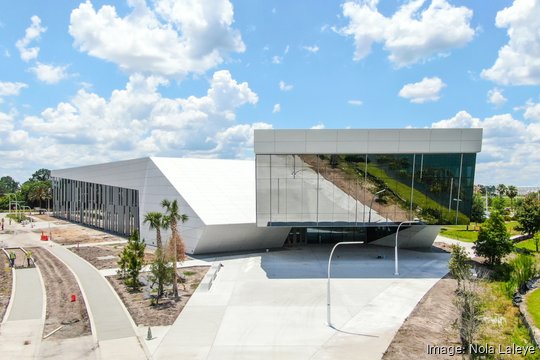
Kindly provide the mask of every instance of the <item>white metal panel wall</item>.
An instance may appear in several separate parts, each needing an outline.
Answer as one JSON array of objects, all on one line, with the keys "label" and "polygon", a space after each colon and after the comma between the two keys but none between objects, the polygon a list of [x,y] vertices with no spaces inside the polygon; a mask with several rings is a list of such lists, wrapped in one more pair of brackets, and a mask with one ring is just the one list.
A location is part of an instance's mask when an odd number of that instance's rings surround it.
[{"label": "white metal panel wall", "polygon": [[256,154],[357,154],[388,154],[411,153],[458,153],[465,152],[472,153],[481,151],[482,139],[482,129],[342,129],[336,130],[326,129],[287,130],[262,129],[254,131],[254,148]]}]

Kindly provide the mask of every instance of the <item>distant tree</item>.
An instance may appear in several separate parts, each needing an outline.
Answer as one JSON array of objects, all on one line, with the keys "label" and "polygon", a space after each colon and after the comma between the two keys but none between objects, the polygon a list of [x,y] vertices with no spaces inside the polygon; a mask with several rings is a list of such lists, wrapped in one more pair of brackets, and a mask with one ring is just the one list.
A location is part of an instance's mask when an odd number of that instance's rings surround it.
[{"label": "distant tree", "polygon": [[492,210],[499,212],[502,214],[505,212],[506,203],[504,198],[500,197],[495,197],[497,198],[493,198],[491,202]]},{"label": "distant tree", "polygon": [[511,201],[511,205],[513,208],[513,199],[518,195],[518,191],[516,186],[511,185],[507,187],[506,194],[510,199]]},{"label": "distant tree", "polygon": [[33,202],[39,202],[40,207],[42,207],[42,202],[47,200],[51,198],[51,187],[50,182],[46,181],[36,181],[30,183],[29,190],[27,194],[27,200]]},{"label": "distant tree", "polygon": [[19,186],[19,183],[12,178],[11,176],[4,176],[0,178],[0,195],[3,195],[16,192]]},{"label": "distant tree", "polygon": [[478,194],[474,194],[473,199],[471,211],[471,221],[476,223],[480,223],[484,222],[485,218],[485,204],[483,198]]},{"label": "distant tree", "polygon": [[144,255],[145,245],[144,240],[140,240],[138,230],[134,230],[127,243],[119,256],[118,264],[122,274],[127,275],[125,282],[126,285],[133,289],[138,289],[140,286],[140,282],[138,278],[141,270],[144,264]]},{"label": "distant tree", "polygon": [[488,194],[488,196],[494,196],[492,195],[496,193],[496,187],[493,185],[489,185],[485,187],[486,190]]},{"label": "distant tree", "polygon": [[144,223],[149,223],[149,228],[156,231],[156,244],[158,249],[162,249],[161,229],[168,229],[168,223],[165,219],[165,217],[162,213],[158,212],[148,212],[144,218]]},{"label": "distant tree", "polygon": [[51,171],[47,169],[43,168],[42,168],[33,173],[31,178],[28,180],[32,182],[37,181],[50,181],[50,177]]},{"label": "distant tree", "polygon": [[476,188],[477,192],[483,196],[487,195],[486,194],[486,186],[482,185],[483,184],[478,184],[477,186],[476,184],[475,190]]},{"label": "distant tree", "polygon": [[540,202],[537,198],[535,194],[529,194],[524,197],[517,208],[516,213],[516,217],[518,224],[517,230],[524,232],[529,235],[532,235],[540,231]]},{"label": "distant tree", "polygon": [[152,287],[157,284],[156,305],[159,304],[159,299],[163,298],[164,292],[164,287],[172,283],[175,272],[172,264],[166,258],[164,251],[160,248],[158,248],[155,253],[155,257],[151,264],[149,280],[153,283]]},{"label": "distant tree", "polygon": [[487,258],[487,263],[491,265],[500,264],[502,258],[513,250],[513,245],[511,241],[502,216],[498,211],[493,211],[491,215],[481,227],[474,248],[476,254]]},{"label": "distant tree", "polygon": [[172,257],[174,273],[173,280],[173,295],[175,299],[178,299],[178,289],[176,271],[176,264],[179,259],[181,261],[185,259],[185,246],[180,236],[178,229],[178,221],[185,222],[188,220],[188,216],[180,213],[180,211],[177,200],[169,201],[171,200],[164,199],[161,203],[162,206],[166,211],[165,221],[171,230],[171,237],[169,243],[170,252],[172,253]]},{"label": "distant tree", "polygon": [[500,185],[497,185],[496,189],[498,193],[499,197],[501,197],[506,194],[507,189],[506,185],[502,184],[498,184]]}]

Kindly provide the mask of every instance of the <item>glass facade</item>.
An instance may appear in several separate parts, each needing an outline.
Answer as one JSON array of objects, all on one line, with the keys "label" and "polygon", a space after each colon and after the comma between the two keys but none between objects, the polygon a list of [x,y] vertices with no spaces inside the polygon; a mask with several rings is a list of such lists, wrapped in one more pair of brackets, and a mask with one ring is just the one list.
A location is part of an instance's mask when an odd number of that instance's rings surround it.
[{"label": "glass facade", "polygon": [[266,155],[260,154],[256,155],[257,217],[257,226],[287,226],[313,228],[344,228],[370,225],[377,226],[418,218],[428,224],[468,224],[471,210],[476,153],[454,153],[450,154],[360,154],[280,155]]},{"label": "glass facade", "polygon": [[53,216],[91,226],[123,235],[128,236],[139,226],[138,192],[137,190],[61,178],[53,178]]}]

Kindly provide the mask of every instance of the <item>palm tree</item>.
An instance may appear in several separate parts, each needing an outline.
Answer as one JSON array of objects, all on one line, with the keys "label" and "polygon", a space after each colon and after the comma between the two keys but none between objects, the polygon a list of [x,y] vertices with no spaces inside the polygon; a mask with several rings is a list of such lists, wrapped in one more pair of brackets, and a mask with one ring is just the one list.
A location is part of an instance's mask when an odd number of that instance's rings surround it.
[{"label": "palm tree", "polygon": [[496,189],[499,194],[499,197],[501,197],[506,194],[507,189],[506,185],[502,184],[498,184],[500,185],[497,185]]},{"label": "palm tree", "polygon": [[31,201],[39,201],[39,204],[41,208],[42,206],[42,201],[46,200],[50,198],[50,186],[47,182],[43,181],[33,184],[28,194],[28,199]]},{"label": "palm tree", "polygon": [[144,218],[144,223],[148,223],[151,230],[156,230],[156,240],[157,248],[160,249],[162,248],[161,229],[167,229],[169,224],[165,221],[165,217],[162,213],[158,212],[148,212]]},{"label": "palm tree", "polygon": [[183,260],[185,256],[184,245],[177,228],[178,220],[184,223],[188,220],[188,216],[180,213],[180,210],[176,199],[172,201],[165,199],[161,202],[162,207],[166,209],[166,215],[164,220],[171,229],[172,232],[169,246],[171,247],[173,255],[174,276],[173,277],[173,295],[175,299],[178,299],[178,289],[176,271],[176,265],[178,258],[178,252],[180,252],[181,260]]},{"label": "palm tree", "polygon": [[510,199],[512,208],[513,208],[513,199],[518,195],[518,191],[516,186],[510,185],[507,187],[506,194]]}]

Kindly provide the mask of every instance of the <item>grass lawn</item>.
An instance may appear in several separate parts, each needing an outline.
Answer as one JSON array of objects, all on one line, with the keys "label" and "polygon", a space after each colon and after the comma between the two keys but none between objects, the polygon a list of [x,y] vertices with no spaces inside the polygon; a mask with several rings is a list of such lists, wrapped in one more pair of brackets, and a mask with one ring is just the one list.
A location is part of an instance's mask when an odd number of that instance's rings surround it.
[{"label": "grass lawn", "polygon": [[531,293],[527,298],[527,309],[528,311],[531,315],[533,319],[536,326],[536,327],[540,327],[540,289],[537,289]]},{"label": "grass lawn", "polygon": [[[476,225],[469,225],[469,231],[466,225],[446,225],[441,228],[440,235],[450,238],[459,240],[465,242],[475,242],[478,237],[478,231],[473,229],[477,228]],[[517,225],[517,221],[509,221],[511,222],[506,222],[506,226],[511,235],[516,235],[521,233],[514,229]],[[534,247],[529,250],[535,250],[533,242],[532,246]]]},{"label": "grass lawn", "polygon": [[[477,343],[482,344],[486,342],[497,347],[500,343],[503,347],[509,345],[514,344],[522,346],[528,346],[533,344],[528,331],[520,319],[519,310],[512,305],[511,301],[505,293],[503,282],[482,282],[481,290],[481,294],[484,311],[484,321],[480,330]],[[537,350],[535,354],[521,355],[520,354],[506,355],[500,359],[540,359],[540,354]],[[540,292],[536,291],[539,296]]]},{"label": "grass lawn", "polygon": [[536,248],[535,244],[534,239],[529,239],[520,242],[515,245],[516,247],[526,249],[532,252],[536,252]]},{"label": "grass lawn", "polygon": [[441,228],[440,235],[450,238],[459,240],[465,242],[475,242],[478,237],[478,231],[474,230],[474,226],[470,226],[468,231],[466,225],[446,225]]}]

